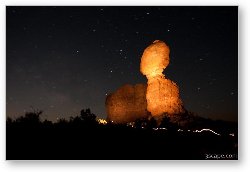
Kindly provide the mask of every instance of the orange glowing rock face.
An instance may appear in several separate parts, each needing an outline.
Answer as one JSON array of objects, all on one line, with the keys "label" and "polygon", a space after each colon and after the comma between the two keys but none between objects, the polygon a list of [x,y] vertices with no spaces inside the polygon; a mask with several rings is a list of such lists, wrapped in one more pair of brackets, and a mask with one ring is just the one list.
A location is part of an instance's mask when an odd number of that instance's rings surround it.
[{"label": "orange glowing rock face", "polygon": [[137,119],[146,118],[148,117],[147,107],[146,96],[146,92],[147,86],[144,84],[136,84],[135,86],[129,85],[127,84],[118,89],[117,91],[109,95],[106,99],[106,108],[108,116],[108,121],[113,121],[113,123],[126,123],[134,121]]},{"label": "orange glowing rock face", "polygon": [[163,71],[169,63],[169,56],[170,50],[168,46],[163,42],[158,40],[156,40],[149,46],[144,50],[141,60],[140,66],[140,70],[144,76],[145,74],[148,79],[150,79],[159,76],[164,76],[162,73]]},{"label": "orange glowing rock face", "polygon": [[179,89],[177,85],[169,79],[165,79],[165,75],[161,72],[168,66],[169,62],[169,57],[170,49],[164,42],[156,40],[152,44],[145,49],[141,59],[140,70],[148,79],[148,83],[146,95],[147,103],[147,109],[153,117],[162,115],[166,113],[171,115],[172,114],[178,114],[184,112],[183,107],[182,101],[179,97]]},{"label": "orange glowing rock face", "polygon": [[129,85],[125,85],[120,88],[116,91],[106,97],[106,102],[105,102],[107,114],[107,120],[116,123],[126,123],[134,121],[138,119],[147,118],[151,115],[157,118],[166,113],[170,115],[175,114],[179,114],[184,112],[182,101],[179,97],[179,89],[176,83],[170,80],[165,78],[164,74],[162,73],[169,63],[170,59],[169,60],[170,49],[164,42],[156,40],[149,46],[145,49],[141,59],[140,67],[140,71],[146,76],[148,80],[147,85],[143,84],[136,84],[135,86]]}]

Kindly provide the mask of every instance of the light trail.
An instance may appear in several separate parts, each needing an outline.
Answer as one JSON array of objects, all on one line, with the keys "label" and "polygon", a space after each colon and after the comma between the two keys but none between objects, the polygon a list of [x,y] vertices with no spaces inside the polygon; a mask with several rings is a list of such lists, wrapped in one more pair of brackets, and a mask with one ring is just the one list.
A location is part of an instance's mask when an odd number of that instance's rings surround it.
[{"label": "light trail", "polygon": [[222,134],[217,133],[214,131],[210,129],[203,129],[199,130],[192,131],[194,132],[199,132],[200,133],[204,131],[208,131],[212,132],[212,133],[220,136]]}]

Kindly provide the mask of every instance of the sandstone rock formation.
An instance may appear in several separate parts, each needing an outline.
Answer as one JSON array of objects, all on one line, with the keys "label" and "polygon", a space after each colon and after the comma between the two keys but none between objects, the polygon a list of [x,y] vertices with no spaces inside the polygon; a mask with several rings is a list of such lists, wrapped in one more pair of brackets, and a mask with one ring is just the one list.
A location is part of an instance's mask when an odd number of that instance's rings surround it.
[{"label": "sandstone rock formation", "polygon": [[146,97],[147,101],[147,110],[152,113],[150,114],[154,117],[163,115],[165,113],[170,114],[178,114],[184,112],[183,107],[182,101],[179,97],[179,91],[178,87],[174,82],[170,80],[165,78],[164,74],[162,73],[164,69],[168,66],[169,62],[169,56],[170,50],[168,46],[162,41],[156,40],[149,46],[145,49],[141,59],[140,70],[143,74],[147,76],[148,82]]},{"label": "sandstone rock formation", "polygon": [[106,99],[106,108],[108,116],[108,121],[112,121],[115,123],[126,123],[134,121],[137,119],[146,118],[148,117],[147,106],[146,97],[146,93],[147,85],[143,84],[136,84],[135,86],[129,85],[125,85],[120,88],[115,92],[109,95]]},{"label": "sandstone rock formation", "polygon": [[113,121],[113,123],[126,123],[134,121],[137,119],[147,118],[152,116],[156,119],[161,119],[162,115],[166,114],[170,115],[183,113],[184,111],[183,105],[181,100],[179,97],[179,89],[175,82],[165,78],[163,71],[168,65],[170,60],[169,58],[170,50],[168,46],[162,41],[156,40],[149,46],[144,50],[141,60],[140,66],[140,70],[142,74],[146,76],[148,80],[147,85],[143,84],[136,84],[135,86],[129,85],[125,85],[123,86],[113,93],[107,96],[106,101],[107,121]]},{"label": "sandstone rock formation", "polygon": [[146,75],[147,79],[150,80],[158,76],[160,77],[160,76],[164,77],[163,71],[168,65],[170,60],[169,58],[170,50],[168,46],[163,42],[158,40],[156,40],[149,46],[144,50],[141,60],[140,66],[140,70],[143,75]]}]

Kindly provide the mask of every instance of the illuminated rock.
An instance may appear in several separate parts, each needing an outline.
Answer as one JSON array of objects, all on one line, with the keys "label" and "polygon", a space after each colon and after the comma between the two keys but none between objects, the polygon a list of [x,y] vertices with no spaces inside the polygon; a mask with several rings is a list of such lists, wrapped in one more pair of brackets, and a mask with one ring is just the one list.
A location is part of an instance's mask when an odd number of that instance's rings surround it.
[{"label": "illuminated rock", "polygon": [[108,116],[108,121],[112,121],[115,123],[125,123],[129,122],[134,121],[137,119],[146,118],[148,117],[147,107],[146,96],[146,92],[147,86],[144,84],[136,84],[135,86],[129,85],[125,85],[120,88],[115,92],[107,96],[106,101],[106,109]]},{"label": "illuminated rock", "polygon": [[120,88],[115,92],[107,96],[106,101],[106,109],[108,116],[108,121],[113,121],[113,123],[126,123],[135,121],[137,119],[147,118],[151,115],[156,119],[160,119],[166,114],[170,115],[183,113],[184,111],[183,105],[181,100],[179,97],[179,89],[176,83],[170,80],[165,78],[164,74],[162,73],[168,65],[170,60],[169,58],[170,50],[168,46],[162,41],[156,40],[149,46],[144,50],[141,60],[140,67],[140,71],[146,76],[148,80],[147,85],[143,84],[136,84],[135,86],[129,85],[125,85]]},{"label": "illuminated rock", "polygon": [[144,76],[145,74],[149,81],[152,78],[159,76],[164,76],[162,72],[164,72],[163,71],[169,63],[169,56],[170,50],[168,46],[163,42],[158,40],[156,40],[149,46],[144,50],[141,60],[140,66],[140,70]]},{"label": "illuminated rock", "polygon": [[172,114],[178,114],[184,112],[182,101],[179,97],[179,89],[177,85],[169,79],[165,79],[165,75],[161,72],[168,66],[169,62],[169,56],[170,50],[168,46],[164,42],[156,40],[149,46],[145,49],[141,59],[140,70],[148,79],[148,83],[146,95],[147,103],[147,109],[153,117],[160,116],[166,113],[171,115]]}]

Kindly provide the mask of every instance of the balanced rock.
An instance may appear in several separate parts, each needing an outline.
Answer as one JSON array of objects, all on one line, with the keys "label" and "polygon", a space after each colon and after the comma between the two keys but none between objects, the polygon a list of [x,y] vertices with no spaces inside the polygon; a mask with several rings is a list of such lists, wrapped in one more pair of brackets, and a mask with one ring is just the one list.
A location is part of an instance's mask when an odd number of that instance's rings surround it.
[{"label": "balanced rock", "polygon": [[148,84],[146,93],[147,105],[147,109],[153,117],[160,116],[164,114],[179,114],[184,112],[182,101],[179,97],[179,89],[176,83],[170,80],[165,78],[164,74],[162,73],[164,69],[168,66],[170,60],[169,56],[170,50],[168,46],[162,41],[156,40],[149,46],[144,50],[143,54],[141,59],[140,70],[142,74],[146,75],[148,80]]}]

